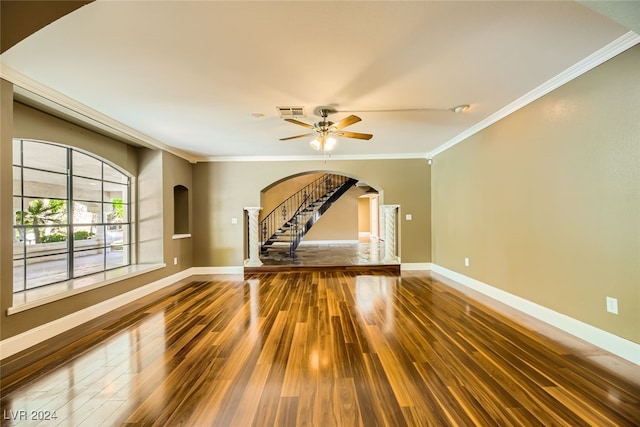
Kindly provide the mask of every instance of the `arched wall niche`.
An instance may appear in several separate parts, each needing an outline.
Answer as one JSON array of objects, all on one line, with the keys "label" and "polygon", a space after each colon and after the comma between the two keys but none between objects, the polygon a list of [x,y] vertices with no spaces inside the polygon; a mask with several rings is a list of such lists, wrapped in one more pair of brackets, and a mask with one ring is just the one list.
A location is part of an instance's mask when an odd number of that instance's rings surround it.
[{"label": "arched wall niche", "polygon": [[175,185],[173,189],[174,197],[174,235],[186,235],[190,234],[189,198],[189,189],[182,185]]}]

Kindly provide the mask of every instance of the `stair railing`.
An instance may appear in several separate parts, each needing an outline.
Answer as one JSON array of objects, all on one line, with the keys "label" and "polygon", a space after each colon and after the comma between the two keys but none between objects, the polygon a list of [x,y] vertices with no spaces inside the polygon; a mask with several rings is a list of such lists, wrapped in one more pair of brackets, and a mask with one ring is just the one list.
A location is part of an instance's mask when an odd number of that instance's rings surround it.
[{"label": "stair railing", "polygon": [[261,239],[261,248],[270,243],[270,239],[274,237],[277,231],[283,228],[288,228],[297,222],[293,223],[292,220],[302,211],[307,208],[313,203],[328,193],[333,188],[335,182],[339,182],[342,176],[333,174],[323,174],[323,175],[293,194],[273,209],[259,224],[259,231]]},{"label": "stair railing", "polygon": [[290,238],[290,244],[289,251],[292,258],[294,252],[307,232],[330,206],[346,192],[350,188],[358,181],[355,179],[340,175],[334,175],[325,182],[326,190],[325,195],[331,193],[330,197],[326,200],[317,208],[306,214],[304,208],[301,206],[291,220],[292,226],[292,230],[289,234]]}]

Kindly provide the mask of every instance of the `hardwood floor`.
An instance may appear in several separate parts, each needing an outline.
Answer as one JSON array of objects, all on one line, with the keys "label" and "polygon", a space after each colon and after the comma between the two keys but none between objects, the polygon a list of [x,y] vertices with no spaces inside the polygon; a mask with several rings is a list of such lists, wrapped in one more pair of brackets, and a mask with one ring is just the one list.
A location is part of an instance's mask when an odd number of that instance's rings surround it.
[{"label": "hardwood floor", "polygon": [[[136,306],[119,319],[103,319],[65,348],[41,360],[30,351],[4,362],[2,384],[2,425],[52,425],[273,426],[313,425],[377,426],[472,426],[510,425],[517,426],[631,426],[640,424],[640,384],[637,366],[628,364],[626,377],[588,358],[598,352],[592,348],[568,346],[539,333],[440,282],[426,272],[403,272],[401,276],[347,270],[331,272],[312,271],[236,276],[202,276],[154,302]],[[48,410],[56,419],[38,423]]]}]

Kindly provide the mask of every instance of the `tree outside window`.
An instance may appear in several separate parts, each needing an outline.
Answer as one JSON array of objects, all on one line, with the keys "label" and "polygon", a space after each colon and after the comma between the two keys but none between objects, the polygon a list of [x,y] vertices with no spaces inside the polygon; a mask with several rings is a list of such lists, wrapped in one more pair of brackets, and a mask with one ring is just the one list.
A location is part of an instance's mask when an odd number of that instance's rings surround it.
[{"label": "tree outside window", "polygon": [[[35,199],[28,203],[27,211],[20,211],[16,212],[16,224],[28,225],[32,227],[35,244],[66,240],[66,231],[63,229],[53,229],[54,232],[47,235],[45,233],[46,229],[40,226],[61,224],[65,222],[66,216],[66,201],[55,199]],[[25,235],[21,235],[17,237],[21,240],[25,239]],[[20,234],[24,233],[23,230]]]}]

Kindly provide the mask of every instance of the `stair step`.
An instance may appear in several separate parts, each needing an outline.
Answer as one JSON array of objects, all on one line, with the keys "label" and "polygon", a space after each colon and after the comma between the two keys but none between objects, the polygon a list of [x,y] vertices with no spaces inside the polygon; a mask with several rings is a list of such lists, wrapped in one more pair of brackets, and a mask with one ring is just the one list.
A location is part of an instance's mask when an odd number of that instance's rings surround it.
[{"label": "stair step", "polygon": [[271,250],[289,250],[290,245],[278,245],[276,246],[271,245],[267,246],[263,246],[261,251],[265,252]]},{"label": "stair step", "polygon": [[291,233],[286,233],[282,232],[284,233],[277,233],[268,240],[276,240],[281,241],[283,237],[289,238],[291,235]]}]

